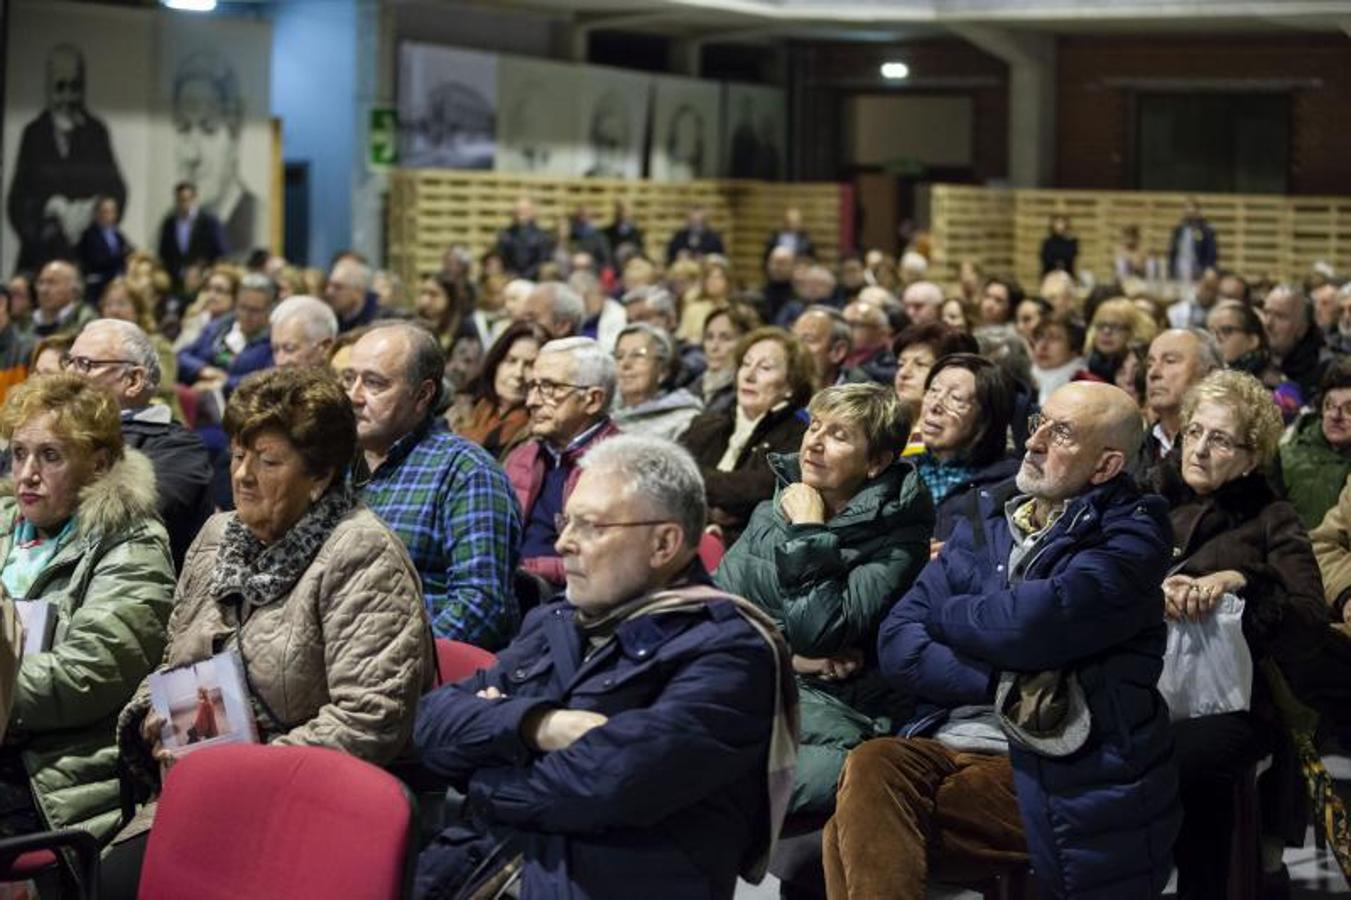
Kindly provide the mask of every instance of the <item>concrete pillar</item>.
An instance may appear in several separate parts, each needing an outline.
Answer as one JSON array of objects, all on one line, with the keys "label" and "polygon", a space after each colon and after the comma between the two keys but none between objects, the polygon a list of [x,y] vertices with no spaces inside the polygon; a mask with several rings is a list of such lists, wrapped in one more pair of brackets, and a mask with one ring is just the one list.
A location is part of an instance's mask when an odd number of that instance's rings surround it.
[{"label": "concrete pillar", "polygon": [[1008,159],[1009,183],[1015,187],[1036,187],[1049,185],[1054,177],[1056,138],[1056,70],[1054,37],[1044,34],[1016,32],[980,25],[962,23],[951,25],[953,31],[973,44],[1005,61],[1009,67],[1009,104]]}]

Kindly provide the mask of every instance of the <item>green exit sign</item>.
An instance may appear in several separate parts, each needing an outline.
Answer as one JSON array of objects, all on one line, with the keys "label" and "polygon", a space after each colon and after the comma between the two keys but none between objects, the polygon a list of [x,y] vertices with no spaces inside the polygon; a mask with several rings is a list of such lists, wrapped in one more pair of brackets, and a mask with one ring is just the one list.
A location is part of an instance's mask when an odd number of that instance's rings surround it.
[{"label": "green exit sign", "polygon": [[369,134],[369,155],[370,165],[376,168],[394,166],[398,161],[398,126],[396,109],[390,107],[378,107],[370,109]]}]

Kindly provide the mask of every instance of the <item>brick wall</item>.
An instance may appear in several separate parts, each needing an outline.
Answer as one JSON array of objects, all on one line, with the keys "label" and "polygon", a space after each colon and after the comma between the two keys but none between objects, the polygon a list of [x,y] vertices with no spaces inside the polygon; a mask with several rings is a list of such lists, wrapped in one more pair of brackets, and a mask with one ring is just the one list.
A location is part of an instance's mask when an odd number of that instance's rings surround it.
[{"label": "brick wall", "polygon": [[1291,101],[1289,190],[1293,194],[1351,194],[1351,128],[1345,120],[1351,97],[1351,44],[1346,37],[1308,36],[1293,38],[1142,38],[1062,38],[1058,45],[1058,129],[1057,186],[1065,188],[1133,189],[1130,154],[1133,86],[1110,84],[1113,79],[1197,79],[1273,81],[1290,82]]}]

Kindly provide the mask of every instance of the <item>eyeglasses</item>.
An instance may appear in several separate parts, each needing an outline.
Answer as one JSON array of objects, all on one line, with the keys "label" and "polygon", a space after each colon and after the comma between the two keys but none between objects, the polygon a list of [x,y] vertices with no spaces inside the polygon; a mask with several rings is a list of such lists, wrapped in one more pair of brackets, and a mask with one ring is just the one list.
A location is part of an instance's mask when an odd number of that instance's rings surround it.
[{"label": "eyeglasses", "polygon": [[574,535],[578,540],[590,540],[596,538],[601,530],[612,528],[650,526],[670,523],[674,520],[649,520],[626,522],[594,522],[559,513],[554,516],[555,533],[560,537],[571,527]]},{"label": "eyeglasses", "polygon": [[547,379],[539,380],[531,380],[524,382],[525,397],[529,397],[531,393],[537,391],[546,402],[554,402],[560,399],[572,390],[584,390],[594,386],[551,381]]},{"label": "eyeglasses", "polygon": [[63,370],[75,369],[79,374],[88,375],[93,369],[104,366],[120,365],[133,366],[137,364],[132,361],[117,359],[94,359],[84,356],[73,356],[65,353],[60,360],[60,365]]},{"label": "eyeglasses", "polygon": [[1074,429],[1069,423],[1052,419],[1037,412],[1028,418],[1028,437],[1029,441],[1044,428],[1049,429],[1052,443],[1062,448],[1072,446],[1075,441]]},{"label": "eyeglasses", "polygon": [[1221,431],[1208,431],[1198,423],[1192,423],[1185,427],[1181,433],[1185,442],[1198,444],[1198,449],[1208,446],[1212,451],[1222,455],[1231,455],[1241,449],[1252,449],[1251,445],[1239,442],[1236,438]]},{"label": "eyeglasses", "polygon": [[924,400],[958,416],[964,415],[972,409],[975,403],[969,398],[965,398],[955,394],[952,390],[941,388],[937,385],[931,385],[925,392],[923,396]]},{"label": "eyeglasses", "polygon": [[1325,418],[1332,418],[1337,417],[1342,418],[1351,419],[1351,400],[1340,404],[1333,403],[1330,399],[1325,399],[1322,406],[1322,413]]}]

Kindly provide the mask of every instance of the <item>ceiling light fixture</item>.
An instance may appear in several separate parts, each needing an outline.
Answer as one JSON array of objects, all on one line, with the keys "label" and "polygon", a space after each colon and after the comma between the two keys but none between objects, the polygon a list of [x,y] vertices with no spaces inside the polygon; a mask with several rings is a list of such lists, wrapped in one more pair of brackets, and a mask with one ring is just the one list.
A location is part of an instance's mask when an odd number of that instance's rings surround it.
[{"label": "ceiling light fixture", "polygon": [[901,80],[907,78],[910,71],[908,65],[902,62],[895,61],[883,63],[880,70],[883,78],[890,80]]},{"label": "ceiling light fixture", "polygon": [[161,0],[162,4],[167,8],[181,11],[202,12],[209,12],[214,11],[217,5],[217,0]]}]

